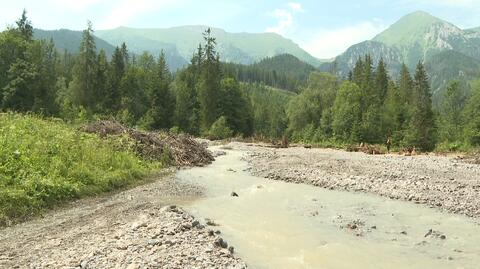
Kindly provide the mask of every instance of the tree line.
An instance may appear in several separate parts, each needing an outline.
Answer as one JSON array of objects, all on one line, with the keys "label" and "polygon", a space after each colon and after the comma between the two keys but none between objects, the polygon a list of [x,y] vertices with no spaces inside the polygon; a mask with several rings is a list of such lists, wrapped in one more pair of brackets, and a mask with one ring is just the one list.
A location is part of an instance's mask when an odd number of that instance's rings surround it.
[{"label": "tree line", "polygon": [[253,118],[247,97],[240,91],[240,85],[235,78],[223,75],[219,56],[216,50],[216,42],[208,29],[204,34],[205,44],[200,44],[188,67],[174,74],[170,73],[163,53],[157,58],[146,52],[139,56],[129,53],[126,44],[116,48],[110,60],[102,49],[97,53],[91,22],[84,31],[79,53],[75,56],[66,51],[62,54],[57,51],[52,41],[33,40],[33,27],[24,12],[16,24],[0,34],[0,83],[1,109],[22,112],[33,112],[49,116],[60,117],[71,122],[100,118],[112,117],[126,124],[139,126],[150,130],[169,129],[186,132],[196,135],[214,136],[253,135]]},{"label": "tree line", "polygon": [[325,73],[313,73],[310,77],[306,88],[290,102],[287,110],[288,124],[288,132],[295,140],[319,143],[363,143],[381,144],[389,140],[395,146],[402,148],[413,148],[428,151],[436,148],[448,150],[458,150],[480,145],[480,82],[474,82],[471,95],[459,81],[451,81],[439,108],[433,108],[429,80],[423,63],[419,61],[413,76],[405,65],[402,66],[399,78],[395,80],[390,77],[383,59],[378,62],[375,68],[370,55],[359,58],[347,80],[342,81],[333,75]]},{"label": "tree line", "polygon": [[[208,29],[204,34],[204,42],[198,46],[187,67],[173,74],[169,70],[163,53],[156,57],[147,52],[137,55],[130,53],[125,44],[116,48],[111,58],[102,50],[97,52],[91,22],[84,31],[79,53],[73,54],[67,51],[59,52],[52,41],[33,40],[33,28],[25,12],[15,25],[0,33],[0,107],[2,111],[32,112],[51,117],[58,117],[70,122],[78,122],[103,118],[113,118],[125,124],[152,130],[168,130],[213,138],[225,138],[233,136],[255,136],[272,139],[287,137],[294,141],[325,144],[372,143],[384,143],[388,138],[396,147],[414,147],[424,150],[431,150],[438,146],[453,149],[462,149],[480,144],[480,82],[472,83],[471,95],[459,81],[450,83],[440,106],[433,109],[428,76],[422,63],[418,64],[413,76],[404,65],[399,78],[394,79],[388,74],[385,62],[381,60],[374,64],[369,54],[360,58],[346,80],[342,80],[332,74],[313,71],[306,82],[297,83],[305,79],[301,77],[304,72],[291,74],[296,93],[271,88],[260,79],[252,79],[257,75],[246,75],[251,71],[256,74],[261,74],[261,65],[255,65],[250,69],[222,63],[216,49],[216,41]],[[283,62],[293,62],[287,55],[273,60]],[[252,78],[251,82],[238,82],[249,79],[243,76]]]}]

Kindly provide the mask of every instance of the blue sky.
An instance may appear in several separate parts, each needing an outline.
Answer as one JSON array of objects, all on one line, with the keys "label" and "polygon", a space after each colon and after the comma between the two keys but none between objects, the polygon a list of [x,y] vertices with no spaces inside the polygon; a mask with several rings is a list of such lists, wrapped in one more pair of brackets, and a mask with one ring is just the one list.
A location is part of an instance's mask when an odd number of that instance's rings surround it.
[{"label": "blue sky", "polygon": [[24,8],[28,9],[29,15],[36,28],[51,29],[65,28],[79,30],[84,28],[87,20],[91,20],[96,29],[105,29],[123,26],[151,28],[198,24],[213,26],[233,32],[276,32],[294,41],[317,58],[331,58],[342,52],[351,45],[373,37],[407,13],[419,10],[423,10],[453,23],[462,28],[480,26],[480,0],[394,0],[390,1],[370,0],[355,1],[351,0],[294,0],[290,1],[232,0],[45,0],[41,1],[29,0],[0,0],[0,30],[12,24]]}]

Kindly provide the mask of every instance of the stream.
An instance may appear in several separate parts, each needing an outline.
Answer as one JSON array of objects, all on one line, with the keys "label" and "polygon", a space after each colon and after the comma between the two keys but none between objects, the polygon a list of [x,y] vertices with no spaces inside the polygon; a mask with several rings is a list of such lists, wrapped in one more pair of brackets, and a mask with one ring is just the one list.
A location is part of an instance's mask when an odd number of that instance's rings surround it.
[{"label": "stream", "polygon": [[[272,181],[250,175],[247,170],[247,162],[241,159],[244,152],[226,149],[227,155],[220,157],[210,166],[179,171],[177,175],[178,180],[203,187],[205,196],[188,204],[184,208],[197,217],[211,219],[220,226],[211,228],[222,230],[222,237],[235,248],[236,255],[240,257],[252,268],[317,268],[328,269],[357,268],[383,268],[387,269],[406,268],[437,268],[467,268],[475,269],[480,268],[480,225],[472,219],[458,215],[444,213],[427,207],[406,202],[393,200],[369,194],[333,191],[311,186]],[[239,197],[232,197],[231,192],[237,193]]]}]

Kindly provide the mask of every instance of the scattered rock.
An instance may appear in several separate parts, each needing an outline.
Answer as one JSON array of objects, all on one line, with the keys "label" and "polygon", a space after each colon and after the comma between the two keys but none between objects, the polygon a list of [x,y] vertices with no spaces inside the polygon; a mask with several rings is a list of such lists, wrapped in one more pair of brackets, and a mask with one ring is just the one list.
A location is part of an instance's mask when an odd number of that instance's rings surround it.
[{"label": "scattered rock", "polygon": [[[415,203],[440,208],[453,213],[466,215],[475,218],[480,217],[480,185],[478,179],[480,172],[480,165],[470,164],[450,157],[420,154],[409,151],[409,155],[417,155],[413,158],[392,154],[378,156],[382,149],[376,148],[366,144],[351,147],[351,151],[363,151],[376,156],[329,149],[312,149],[308,150],[301,147],[292,147],[285,150],[280,154],[269,148],[257,146],[244,147],[249,153],[245,158],[249,164],[249,170],[253,175],[287,182],[308,184],[332,190],[363,192],[373,193],[393,199],[406,200]],[[475,155],[476,159],[480,160],[480,152]],[[468,200],[468,207],[464,204]],[[237,147],[243,147],[240,143]]]},{"label": "scattered rock", "polygon": [[231,195],[233,197],[239,197],[239,196],[236,192],[232,192]]},{"label": "scattered rock", "polygon": [[426,233],[424,237],[430,237],[439,239],[444,240],[446,239],[446,236],[443,234],[441,232],[430,229],[428,229],[430,230]]},{"label": "scattered rock", "polygon": [[218,224],[214,222],[214,221],[209,219],[205,219],[206,223],[206,225],[211,226],[218,226]]},{"label": "scattered rock", "polygon": [[222,248],[227,248],[228,246],[227,242],[223,240],[223,239],[219,237],[220,238],[217,238],[214,242],[214,246]]}]

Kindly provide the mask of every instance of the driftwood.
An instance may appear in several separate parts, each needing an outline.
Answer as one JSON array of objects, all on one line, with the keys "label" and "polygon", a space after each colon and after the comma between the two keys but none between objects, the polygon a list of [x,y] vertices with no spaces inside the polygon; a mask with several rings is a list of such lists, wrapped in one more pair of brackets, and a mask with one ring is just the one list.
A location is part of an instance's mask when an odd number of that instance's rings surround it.
[{"label": "driftwood", "polygon": [[456,158],[458,159],[471,164],[480,164],[480,149],[479,151],[473,152],[468,154],[464,156],[460,156]]},{"label": "driftwood", "polygon": [[372,155],[380,155],[385,154],[384,150],[382,150],[380,146],[376,145],[371,145],[363,143],[359,144],[361,145],[351,145],[347,147],[347,151],[354,152],[361,152]]},{"label": "driftwood", "polygon": [[102,137],[122,135],[127,135],[134,143],[134,147],[137,154],[144,159],[162,161],[167,157],[171,158],[177,166],[203,166],[214,161],[212,154],[205,146],[195,140],[191,136],[180,134],[181,135],[158,132],[147,132],[125,127],[120,123],[112,121],[100,121],[95,123],[85,125],[80,128],[81,131],[96,134]]}]

